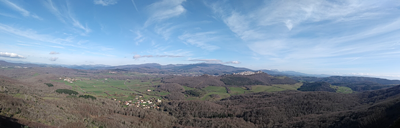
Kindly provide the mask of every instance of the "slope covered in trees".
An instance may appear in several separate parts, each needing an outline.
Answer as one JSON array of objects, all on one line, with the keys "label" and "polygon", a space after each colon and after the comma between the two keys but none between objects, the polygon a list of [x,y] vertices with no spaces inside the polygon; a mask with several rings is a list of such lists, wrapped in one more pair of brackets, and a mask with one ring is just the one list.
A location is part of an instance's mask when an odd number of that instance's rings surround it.
[{"label": "slope covered in trees", "polygon": [[[241,119],[245,122],[250,122],[257,127],[339,127],[388,127],[394,124],[395,120],[399,120],[400,114],[400,85],[389,89],[353,94],[344,94],[328,92],[308,92],[288,91],[273,93],[268,93],[264,92],[260,93],[234,96],[216,102],[200,101],[174,101],[163,103],[164,111],[168,111],[173,116],[181,120],[180,124],[184,125],[189,124],[198,124],[200,120],[226,119],[233,123],[234,122]],[[206,127],[212,124],[211,122],[196,126]],[[247,123],[240,123],[243,125],[236,125],[236,127],[244,127]],[[228,126],[228,122],[225,126]]]},{"label": "slope covered in trees", "polygon": [[287,77],[274,77],[269,75],[265,73],[257,73],[259,74],[247,75],[227,75],[217,76],[205,75],[192,77],[184,76],[174,76],[166,77],[161,81],[164,83],[176,83],[181,85],[190,87],[195,88],[203,88],[209,86],[237,86],[258,85],[262,85],[283,84],[293,84],[297,83],[297,81]]},{"label": "slope covered in trees", "polygon": [[341,76],[321,77],[302,77],[296,76],[298,77],[291,77],[292,79],[301,81],[306,82],[326,82],[331,84],[331,85],[347,87],[351,88],[354,91],[361,91],[376,90],[391,87],[400,84],[400,80],[390,80],[378,78],[365,77],[347,76]]},{"label": "slope covered in trees", "polygon": [[315,82],[311,83],[305,82],[307,83],[303,83],[303,85],[299,88],[296,90],[303,91],[323,91],[332,92],[336,92],[336,90],[335,89],[330,87],[331,85],[329,83],[325,82]]}]

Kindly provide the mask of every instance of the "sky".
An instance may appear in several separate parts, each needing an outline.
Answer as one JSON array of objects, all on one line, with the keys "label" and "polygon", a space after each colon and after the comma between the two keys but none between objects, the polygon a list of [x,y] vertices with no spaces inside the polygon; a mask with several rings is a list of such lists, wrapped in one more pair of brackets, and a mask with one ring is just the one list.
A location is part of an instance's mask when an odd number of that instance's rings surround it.
[{"label": "sky", "polygon": [[52,64],[83,65],[93,65],[97,64],[112,65],[142,64],[146,63],[173,64],[215,63],[248,68],[256,70],[261,69],[277,69],[281,71],[296,71],[313,74],[350,75],[369,76],[396,79],[400,79],[400,1],[396,0],[253,0],[107,0],[0,0],[0,60]]}]

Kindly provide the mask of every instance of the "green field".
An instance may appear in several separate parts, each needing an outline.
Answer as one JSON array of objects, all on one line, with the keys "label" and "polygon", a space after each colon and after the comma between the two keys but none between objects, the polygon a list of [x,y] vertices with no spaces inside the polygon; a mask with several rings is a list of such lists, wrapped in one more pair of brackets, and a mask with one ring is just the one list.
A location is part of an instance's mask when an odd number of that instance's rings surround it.
[{"label": "green field", "polygon": [[282,91],[287,90],[279,87],[273,86],[258,85],[254,85],[256,86],[252,86],[251,90],[249,91],[257,93],[258,92],[271,92]]},{"label": "green field", "polygon": [[[226,89],[225,87],[217,86],[208,86],[202,89],[205,90],[207,93],[201,98],[199,99],[204,100],[216,100],[229,97],[231,95],[229,94],[228,94]],[[219,98],[216,98],[214,99],[209,96],[213,94],[215,94],[219,96]]]},{"label": "green field", "polygon": [[243,87],[229,87],[230,91],[230,94],[233,95],[238,95],[243,94],[250,91],[248,90],[247,90]]},{"label": "green field", "polygon": [[[270,86],[262,85],[256,85],[251,87],[251,90],[248,90],[244,87],[228,87],[230,91],[228,92],[225,87],[217,86],[208,86],[204,88],[200,89],[202,90],[205,92],[207,92],[201,97],[196,97],[190,96],[186,97],[186,100],[209,100],[207,101],[213,100],[217,100],[229,97],[234,95],[238,95],[246,93],[268,92],[274,92],[288,90],[296,90],[303,84],[301,83],[297,83],[292,85],[286,84],[275,84]],[[186,90],[193,90],[194,88],[183,86],[185,89]],[[210,96],[214,94],[218,95],[217,98],[213,97]]]},{"label": "green field", "polygon": [[[92,95],[96,97],[110,98],[114,98],[118,100],[130,100],[134,99],[138,96],[143,96],[144,99],[156,98],[157,99],[162,99],[161,97],[169,94],[169,92],[163,91],[155,91],[156,88],[152,85],[157,85],[161,83],[160,79],[140,80],[132,80],[98,79],[80,78],[76,78],[79,79],[71,83],[66,82],[68,81],[58,80],[52,80],[54,81],[63,83],[72,87],[72,90],[77,91],[81,95],[87,94],[88,95]],[[217,86],[208,86],[199,90],[203,90],[203,95],[200,97],[187,96],[186,99],[189,100],[217,100],[229,97],[234,95],[238,95],[246,93],[269,92],[274,92],[288,90],[297,90],[303,83],[298,83],[293,85],[283,84],[278,84],[269,86],[263,85],[258,85],[252,86],[250,90],[248,90],[244,87],[229,87],[229,94],[225,87]],[[338,92],[349,93],[349,91],[345,88],[339,87]],[[195,88],[184,86],[182,87],[186,90],[195,90]]]},{"label": "green field", "polygon": [[195,88],[188,87],[186,86],[181,86],[186,90],[194,90]]},{"label": "green field", "polygon": [[208,86],[202,89],[208,92],[214,92],[223,93],[227,93],[226,89],[224,88],[226,87],[216,86]]},{"label": "green field", "polygon": [[336,92],[339,93],[353,93],[353,90],[352,89],[348,87],[338,86],[332,86],[331,84],[331,88],[332,88],[336,89]]},{"label": "green field", "polygon": [[297,83],[292,85],[288,84],[274,84],[270,86],[262,85],[258,85],[252,86],[251,90],[249,91],[252,92],[274,92],[288,90],[296,90],[303,84],[301,83]]},{"label": "green field", "polygon": [[[199,99],[204,100],[217,100],[225,98],[230,97],[230,94],[226,93],[214,92],[210,92],[208,93],[201,98]],[[218,98],[214,98],[214,99],[209,96],[213,94],[216,94],[220,97]]]},{"label": "green field", "polygon": [[[55,80],[53,81],[60,82],[61,82],[67,85],[70,85],[73,89],[81,94],[87,94],[92,95],[98,97],[111,98],[115,98],[119,100],[124,100],[133,99],[138,95],[143,95],[144,98],[147,99],[152,97],[161,99],[160,95],[161,96],[167,95],[170,93],[166,92],[157,92],[153,91],[155,89],[152,84],[159,84],[159,81],[153,81],[153,83],[149,82],[152,80],[147,81],[135,80],[122,80],[106,79],[108,80],[102,79],[92,79],[90,80],[86,78],[78,78],[81,79],[73,82],[74,83],[69,83],[65,81],[61,80]],[[147,91],[147,90],[151,90],[151,91]]]},{"label": "green field", "polygon": [[39,75],[39,73],[36,73],[32,75],[34,77]]}]

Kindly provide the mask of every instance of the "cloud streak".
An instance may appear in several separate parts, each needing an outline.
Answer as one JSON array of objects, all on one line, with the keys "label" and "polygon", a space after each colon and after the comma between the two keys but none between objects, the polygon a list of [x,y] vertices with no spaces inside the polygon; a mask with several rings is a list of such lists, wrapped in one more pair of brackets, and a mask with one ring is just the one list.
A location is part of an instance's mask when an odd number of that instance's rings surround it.
[{"label": "cloud streak", "polygon": [[74,46],[70,44],[67,43],[72,42],[72,39],[70,38],[60,39],[62,38],[54,38],[48,35],[39,34],[35,31],[29,29],[27,30],[23,30],[15,28],[11,26],[5,25],[0,23],[0,31],[7,32],[5,33],[10,33],[16,35],[27,38],[39,41],[47,42],[57,44],[70,46]]},{"label": "cloud streak", "polygon": [[182,57],[184,56],[172,55],[153,55],[155,56],[151,55],[135,55],[134,54],[133,59],[146,58],[160,57],[161,58],[165,57],[172,58]]},{"label": "cloud streak", "polygon": [[112,5],[117,3],[117,0],[94,0],[94,3],[97,4],[104,6]]},{"label": "cloud streak", "polygon": [[134,1],[135,0],[131,0],[133,5],[134,5],[135,8],[137,12],[139,12]]},{"label": "cloud streak", "polygon": [[19,55],[15,53],[1,52],[0,53],[0,57],[15,58],[20,59],[24,59],[27,58],[21,55]]},{"label": "cloud streak", "polygon": [[195,46],[206,50],[211,51],[219,49],[219,47],[215,45],[208,44],[208,42],[213,42],[217,40],[215,39],[221,39],[218,37],[213,35],[216,35],[216,32],[201,32],[199,33],[191,34],[187,33],[180,36],[178,38],[186,44],[194,45]]},{"label": "cloud streak", "polygon": [[76,28],[83,30],[85,32],[81,35],[85,35],[91,32],[92,30],[88,27],[87,23],[86,25],[82,25],[82,23],[81,23],[77,20],[72,12],[72,10],[69,3],[67,2],[66,6],[66,10],[61,10],[54,4],[52,0],[47,0],[44,4],[47,9],[61,21],[64,23],[69,24],[75,27]]},{"label": "cloud streak", "polygon": [[51,51],[53,52],[48,53],[52,55],[59,54],[59,52],[57,52]]},{"label": "cloud streak", "polygon": [[222,64],[240,64],[240,62],[238,61],[233,61],[223,62],[222,60],[216,59],[192,59],[188,61],[194,61],[206,63]]},{"label": "cloud streak", "polygon": [[140,31],[136,31],[130,30],[132,32],[137,35],[134,39],[136,45],[140,45],[138,44],[142,42],[145,40],[145,36],[144,38],[142,34]]},{"label": "cloud streak", "polygon": [[30,12],[18,5],[9,1],[10,0],[0,0],[0,1],[4,3],[9,7],[16,11],[18,11],[22,15],[26,17],[31,17],[41,20],[43,19],[41,18],[35,14],[34,14]]},{"label": "cloud streak", "polygon": [[149,19],[146,21],[145,26],[147,26],[153,23],[168,19],[174,17],[176,17],[184,13],[186,10],[182,5],[183,2],[187,0],[161,0],[161,1],[154,3],[148,6],[147,8],[150,14]]},{"label": "cloud streak", "polygon": [[[399,38],[394,37],[394,32],[400,28],[399,23],[400,17],[393,14],[393,11],[399,12],[397,8],[398,4],[386,4],[394,1],[388,0],[384,2],[368,1],[343,1],[339,2],[324,0],[317,1],[309,0],[304,1],[265,1],[261,4],[256,5],[253,9],[246,11],[238,11],[231,8],[225,2],[215,2],[207,5],[213,10],[214,14],[222,20],[235,35],[241,39],[247,46],[252,51],[267,58],[277,58],[287,63],[293,61],[297,61],[301,58],[314,59],[325,57],[330,57],[353,56],[360,53],[367,54],[380,51],[392,51],[386,46]],[[386,38],[372,38],[378,36],[383,36]],[[393,41],[383,39],[390,37]]]}]

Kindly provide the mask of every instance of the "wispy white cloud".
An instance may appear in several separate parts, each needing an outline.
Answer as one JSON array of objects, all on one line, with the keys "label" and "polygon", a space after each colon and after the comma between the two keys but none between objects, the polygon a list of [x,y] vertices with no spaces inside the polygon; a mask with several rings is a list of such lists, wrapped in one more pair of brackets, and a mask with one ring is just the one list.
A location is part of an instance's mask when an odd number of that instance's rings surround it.
[{"label": "wispy white cloud", "polygon": [[15,58],[22,59],[24,59],[27,58],[21,55],[19,55],[15,53],[1,52],[0,53],[0,57]]},{"label": "wispy white cloud", "polygon": [[59,46],[49,46],[55,48],[59,48],[63,49],[65,47]]},{"label": "wispy white cloud", "polygon": [[135,8],[137,12],[139,12],[135,3],[134,0],[131,0],[133,5],[134,5]]},{"label": "wispy white cloud", "polygon": [[52,0],[47,0],[47,2],[43,2],[46,8],[52,13],[61,21],[65,23],[67,22],[64,20],[66,18],[56,6],[56,4],[55,6]]},{"label": "wispy white cloud", "polygon": [[22,44],[18,43],[17,45],[26,46],[31,46],[33,45],[26,44]]},{"label": "wispy white cloud", "polygon": [[112,5],[117,3],[117,0],[94,0],[94,3],[97,4],[104,6]]},{"label": "wispy white cloud", "polygon": [[59,58],[57,57],[52,57],[48,60],[53,61],[55,61]]},{"label": "wispy white cloud", "polygon": [[[376,39],[370,40],[364,40],[376,36],[381,36],[386,33],[393,33],[391,34],[385,34],[386,38],[390,38],[396,40],[400,39],[394,37],[393,32],[400,29],[398,23],[400,16],[392,15],[394,11],[400,12],[396,9],[399,4],[391,0],[384,1],[350,1],[306,0],[304,1],[265,1],[250,11],[237,11],[228,7],[229,4],[218,2],[207,4],[213,11],[229,28],[237,36],[244,41],[251,50],[258,54],[270,57],[276,57],[282,59],[290,60],[307,57],[308,58],[331,57],[335,56],[352,55],[358,53],[364,53],[388,49],[387,45],[393,41]],[[383,18],[380,21],[378,17]]]},{"label": "wispy white cloud", "polygon": [[196,61],[208,63],[224,63],[220,60],[216,59],[192,59],[188,61]]},{"label": "wispy white cloud", "polygon": [[149,19],[146,21],[145,26],[147,26],[155,22],[157,22],[168,19],[174,17],[178,16],[184,13],[186,10],[182,5],[183,2],[187,0],[161,0],[161,1],[153,3],[147,7],[150,14]]},{"label": "wispy white cloud", "polygon": [[9,7],[16,11],[17,11],[23,15],[23,16],[28,17],[32,17],[37,19],[42,20],[42,18],[33,13],[30,12],[18,5],[8,0],[0,0],[1,1],[4,3]]},{"label": "wispy white cloud", "polygon": [[154,30],[157,34],[162,35],[165,40],[168,40],[173,33],[175,29],[176,29],[180,27],[176,25],[174,26],[170,24],[163,24],[161,25],[156,25],[154,28]]},{"label": "wispy white cloud", "polygon": [[[84,43],[88,41],[84,40],[80,40],[73,38],[75,37],[70,36],[63,38],[58,38],[51,35],[45,34],[41,34],[33,30],[29,29],[24,29],[16,28],[12,26],[6,25],[0,23],[0,32],[2,32],[13,35],[41,42],[38,44],[33,44],[31,45],[38,46],[42,46],[58,48],[64,48],[63,46],[65,46],[83,49],[87,49],[106,50],[112,50],[112,49],[99,45],[91,44],[81,45],[79,44],[83,42]],[[47,43],[53,43],[51,44],[45,44]],[[58,45],[62,45],[60,46],[56,46]],[[58,44],[57,45],[53,45],[56,44]]]},{"label": "wispy white cloud", "polygon": [[171,47],[169,46],[162,45],[160,44],[156,44],[158,45],[154,45],[149,51],[146,51],[147,54],[160,55],[158,56],[166,55],[171,57],[175,56],[176,57],[185,57],[194,55],[192,53],[192,52],[187,50],[181,49],[170,50]]},{"label": "wispy white cloud", "polygon": [[229,62],[225,62],[225,64],[240,64],[240,62],[238,61],[227,61]]},{"label": "wispy white cloud", "polygon": [[85,32],[81,34],[84,35],[85,35],[91,32],[91,30],[86,23],[85,25],[84,25],[77,20],[72,12],[71,5],[67,2],[66,6],[66,10],[61,10],[54,4],[52,0],[46,0],[48,1],[44,2],[45,7],[61,21],[64,23],[69,24],[70,24],[76,28],[80,29],[84,31]]},{"label": "wispy white cloud", "polygon": [[138,44],[142,42],[147,38],[143,37],[143,36],[141,32],[140,31],[136,31],[130,30],[132,33],[136,34],[136,37],[134,39],[136,45],[140,45]]},{"label": "wispy white cloud", "polygon": [[18,18],[15,16],[10,14],[4,13],[0,13],[1,17],[2,16],[13,18]]},{"label": "wispy white cloud", "polygon": [[90,31],[91,33],[91,29],[89,27],[88,29],[87,23],[84,27],[76,18],[75,20],[74,14],[73,14],[71,9],[69,8],[71,8],[69,3],[67,1],[67,9],[68,9],[67,13],[69,18],[72,22],[73,26],[74,26],[81,29],[85,31],[85,34],[89,33]]},{"label": "wispy white cloud", "polygon": [[213,42],[217,39],[222,39],[217,36],[213,36],[217,33],[215,32],[203,32],[199,33],[191,34],[187,33],[180,36],[179,37],[180,40],[187,44],[193,45],[200,48],[211,51],[219,49],[219,47],[214,45],[208,44],[208,42]]},{"label": "wispy white cloud", "polygon": [[52,55],[59,54],[59,52],[57,52],[51,51],[53,52],[48,53]]},{"label": "wispy white cloud", "polygon": [[39,41],[47,42],[56,44],[65,45],[74,46],[68,43],[71,42],[72,42],[72,38],[64,38],[66,39],[59,38],[55,38],[51,36],[42,34],[39,34],[35,31],[29,29],[27,30],[23,30],[6,25],[0,23],[0,31],[13,34],[16,35],[27,38]]},{"label": "wispy white cloud", "polygon": [[184,56],[170,55],[153,55],[155,56],[151,55],[135,55],[134,54],[133,59],[145,58],[160,57],[168,57],[171,58],[182,57]]},{"label": "wispy white cloud", "polygon": [[188,61],[195,61],[207,63],[223,64],[240,64],[240,62],[238,61],[233,61],[223,62],[222,60],[216,59],[191,59]]}]

